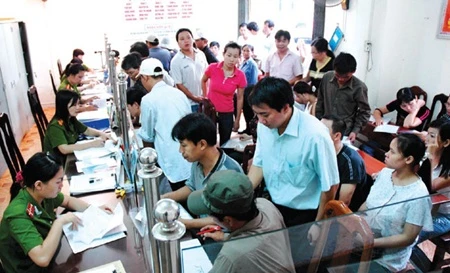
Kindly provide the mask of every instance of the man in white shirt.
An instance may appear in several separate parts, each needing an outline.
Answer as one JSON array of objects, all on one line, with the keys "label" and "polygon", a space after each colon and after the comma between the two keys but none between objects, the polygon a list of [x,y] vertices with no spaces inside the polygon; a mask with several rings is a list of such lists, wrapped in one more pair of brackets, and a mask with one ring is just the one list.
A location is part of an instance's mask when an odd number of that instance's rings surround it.
[{"label": "man in white shirt", "polygon": [[193,45],[194,41],[192,33],[188,28],[180,28],[176,34],[176,39],[180,48],[180,49],[171,61],[171,69],[170,73],[175,82],[176,87],[183,92],[190,101],[192,112],[198,112],[198,104],[202,99],[201,79],[208,65],[205,55],[202,51],[194,48]]},{"label": "man in white shirt", "polygon": [[277,50],[268,56],[264,67],[265,77],[269,77],[270,76],[280,78],[287,80],[292,87],[296,81],[302,79],[303,71],[302,63],[299,55],[290,50],[288,47],[291,37],[289,32],[284,30],[279,30],[275,35],[275,41]]},{"label": "man in white shirt", "polygon": [[179,147],[179,143],[171,138],[172,127],[183,117],[191,112],[190,104],[185,95],[177,89],[166,84],[163,80],[164,71],[162,63],[158,60],[153,58],[148,58],[141,63],[140,70],[140,78],[144,87],[149,93],[142,98],[141,105],[141,127],[138,134],[145,142],[153,143],[158,155],[158,163],[169,181],[172,189],[174,191],[184,186],[186,181],[190,175],[191,163],[187,162],[178,151]]}]

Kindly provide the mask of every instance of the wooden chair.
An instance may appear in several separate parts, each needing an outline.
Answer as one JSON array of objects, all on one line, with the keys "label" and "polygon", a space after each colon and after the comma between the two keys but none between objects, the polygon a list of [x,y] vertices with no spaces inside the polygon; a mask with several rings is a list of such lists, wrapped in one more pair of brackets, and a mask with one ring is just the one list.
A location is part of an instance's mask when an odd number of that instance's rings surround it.
[{"label": "wooden chair", "polygon": [[425,102],[426,104],[427,100],[427,94],[423,89],[418,86],[412,86],[411,89],[413,93],[418,97],[416,98],[423,99]]},{"label": "wooden chair", "polygon": [[60,76],[60,78],[63,74],[63,70],[62,65],[60,59],[57,60],[57,65]]},{"label": "wooden chair", "polygon": [[214,106],[211,101],[207,98],[203,98],[201,102],[199,104],[199,108],[198,112],[203,113],[209,117],[210,117],[212,121],[216,124],[216,111]]},{"label": "wooden chair", "polygon": [[16,173],[22,170],[25,164],[24,160],[20,151],[17,145],[13,134],[8,116],[6,113],[0,113],[0,148],[7,165],[13,182],[15,181]]},{"label": "wooden chair", "polygon": [[[350,256],[354,248],[355,238],[359,235],[362,240],[362,253],[359,266],[358,273],[369,272],[370,263],[372,255],[372,251],[374,239],[372,230],[361,216],[353,214],[351,210],[341,201],[335,200],[331,200],[326,205],[324,218],[329,219],[336,216],[335,220],[328,220],[321,222],[321,231],[313,255],[311,262],[308,268],[308,273],[316,273],[321,261],[329,261],[333,271],[337,271],[339,266],[348,264]],[[329,238],[329,234],[336,234],[336,245],[331,257],[323,257],[324,250]],[[329,233],[331,225],[336,228],[335,222],[338,226],[337,233]],[[347,215],[342,217],[337,216]]]},{"label": "wooden chair", "polygon": [[52,74],[52,72],[50,69],[49,72],[50,77],[53,90],[55,95],[56,95],[57,91],[58,91],[56,86],[55,83],[54,78]]},{"label": "wooden chair", "polygon": [[34,85],[29,88],[29,89],[27,93],[30,106],[32,114],[40,135],[42,149],[43,151],[45,133],[48,125],[48,121],[42,108],[37,91],[35,86]]},{"label": "wooden chair", "polygon": [[437,94],[433,99],[430,112],[429,118],[427,119],[429,124],[433,118],[434,115],[438,108],[437,108],[439,103],[440,105],[440,109],[438,113],[437,114],[435,119],[439,119],[441,117],[446,113],[446,109],[445,104],[449,98],[450,97],[442,93],[441,94]]}]

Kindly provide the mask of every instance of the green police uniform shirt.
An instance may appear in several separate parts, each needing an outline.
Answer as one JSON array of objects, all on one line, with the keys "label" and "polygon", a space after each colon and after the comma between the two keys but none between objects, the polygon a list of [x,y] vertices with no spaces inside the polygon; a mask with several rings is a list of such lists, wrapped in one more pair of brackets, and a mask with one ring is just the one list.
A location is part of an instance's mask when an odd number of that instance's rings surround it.
[{"label": "green police uniform shirt", "polygon": [[28,254],[31,249],[42,244],[49,232],[53,222],[56,218],[55,209],[61,205],[64,199],[64,195],[60,192],[55,199],[46,199],[40,204],[30,195],[26,189],[22,189],[9,205],[5,211],[0,226],[0,258],[6,272],[45,272],[45,268],[38,267],[29,257]]},{"label": "green police uniform shirt", "polygon": [[81,95],[76,85],[71,85],[66,76],[65,78],[62,78],[61,81],[59,88],[58,86],[58,91],[61,90],[70,90],[76,92],[80,97]]},{"label": "green police uniform shirt", "polygon": [[57,157],[61,157],[62,155],[59,151],[58,146],[66,144],[73,144],[77,141],[79,134],[84,133],[88,127],[80,122],[75,118],[70,118],[68,126],[69,130],[66,130],[63,120],[54,118],[50,122],[47,128],[46,134],[44,140],[44,151],[49,152]]}]

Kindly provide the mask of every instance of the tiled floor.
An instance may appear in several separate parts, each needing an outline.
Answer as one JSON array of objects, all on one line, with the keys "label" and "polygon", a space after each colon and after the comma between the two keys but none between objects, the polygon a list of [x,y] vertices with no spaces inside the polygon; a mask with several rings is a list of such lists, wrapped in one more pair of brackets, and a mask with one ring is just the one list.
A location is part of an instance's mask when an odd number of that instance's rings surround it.
[{"label": "tiled floor", "polygon": [[[25,161],[37,152],[41,151],[41,145],[39,135],[35,124],[30,130],[24,137],[22,141],[19,146]],[[10,196],[9,195],[9,190],[11,183],[11,178],[7,170],[0,178],[0,222],[3,215],[5,209],[9,203]],[[420,245],[421,249],[425,252],[429,259],[431,259],[434,253],[435,245],[429,241],[425,241]],[[43,109],[48,119],[50,120],[54,113],[54,107]],[[245,123],[241,124],[241,128],[245,128]]]}]

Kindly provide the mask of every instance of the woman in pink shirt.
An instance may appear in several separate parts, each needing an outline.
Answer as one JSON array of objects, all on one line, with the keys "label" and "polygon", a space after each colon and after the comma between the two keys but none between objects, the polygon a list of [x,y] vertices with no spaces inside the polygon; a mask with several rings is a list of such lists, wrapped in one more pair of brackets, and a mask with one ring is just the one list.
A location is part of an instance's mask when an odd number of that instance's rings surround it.
[{"label": "woman in pink shirt", "polygon": [[[208,66],[202,79],[202,86],[203,96],[208,97],[214,106],[217,112],[217,118],[219,126],[220,144],[221,146],[230,139],[231,133],[233,131],[238,131],[241,112],[243,105],[243,94],[246,83],[245,74],[235,66],[238,64],[241,53],[241,48],[236,42],[229,42],[224,49],[224,61],[217,63],[213,63]],[[233,96],[237,89],[237,104],[236,119],[233,123],[234,104],[233,106]],[[207,82],[209,79],[209,87],[207,93]]]}]

